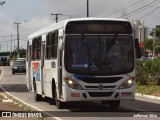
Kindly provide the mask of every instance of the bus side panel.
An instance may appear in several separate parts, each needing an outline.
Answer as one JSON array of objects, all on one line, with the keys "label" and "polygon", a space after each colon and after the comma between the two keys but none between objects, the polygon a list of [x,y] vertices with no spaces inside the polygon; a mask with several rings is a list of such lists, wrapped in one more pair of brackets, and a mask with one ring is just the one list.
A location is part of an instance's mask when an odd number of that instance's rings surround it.
[{"label": "bus side panel", "polygon": [[45,60],[45,68],[44,73],[45,79],[44,77],[45,83],[45,95],[48,97],[52,98],[52,79],[55,79],[56,81],[56,74],[54,73],[57,73],[55,68],[52,68],[52,65],[53,63],[56,64],[56,60]]},{"label": "bus side panel", "polygon": [[30,79],[33,79],[33,82],[35,79],[37,91],[38,94],[42,95],[42,90],[41,86],[42,88],[41,83],[41,68],[40,70],[41,66],[41,62],[39,61],[35,61],[31,62],[32,69],[31,67],[32,71],[31,69],[32,75],[31,74],[32,78]]}]

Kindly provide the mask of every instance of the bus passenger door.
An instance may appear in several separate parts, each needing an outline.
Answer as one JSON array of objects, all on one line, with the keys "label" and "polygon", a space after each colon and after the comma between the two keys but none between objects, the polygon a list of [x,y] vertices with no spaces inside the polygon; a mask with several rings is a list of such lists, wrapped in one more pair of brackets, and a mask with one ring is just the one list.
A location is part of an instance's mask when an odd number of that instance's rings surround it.
[{"label": "bus passenger door", "polygon": [[45,39],[46,35],[45,38],[43,35],[42,37],[41,50],[41,84],[42,94],[45,94],[44,87],[44,79],[45,81],[44,76],[44,67],[45,53],[45,41],[42,41]]}]

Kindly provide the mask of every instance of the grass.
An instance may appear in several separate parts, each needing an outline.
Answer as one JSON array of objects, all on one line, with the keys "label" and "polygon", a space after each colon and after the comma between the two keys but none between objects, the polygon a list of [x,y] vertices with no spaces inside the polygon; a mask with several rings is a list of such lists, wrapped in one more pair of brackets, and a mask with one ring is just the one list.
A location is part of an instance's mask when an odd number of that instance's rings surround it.
[{"label": "grass", "polygon": [[160,86],[152,85],[137,85],[136,88],[136,93],[147,94],[148,95],[159,96],[160,98]]}]

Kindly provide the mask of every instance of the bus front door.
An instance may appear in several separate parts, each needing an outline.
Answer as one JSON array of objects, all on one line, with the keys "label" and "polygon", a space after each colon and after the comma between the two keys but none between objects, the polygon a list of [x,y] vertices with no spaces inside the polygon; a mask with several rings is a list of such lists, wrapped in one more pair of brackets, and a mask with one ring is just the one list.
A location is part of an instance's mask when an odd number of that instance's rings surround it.
[{"label": "bus front door", "polygon": [[45,93],[44,88],[44,79],[45,81],[44,76],[44,62],[45,56],[44,58],[45,54],[45,42],[42,42],[41,47],[41,83],[42,95],[46,94]]},{"label": "bus front door", "polygon": [[27,61],[28,59],[27,63],[28,62],[27,66],[28,64],[27,69],[28,67],[27,72],[27,78],[28,82],[27,80],[28,91],[29,89],[31,92],[32,88],[31,75],[32,68],[31,65],[31,58],[32,60],[31,56],[32,54],[31,53],[32,47],[31,44],[30,46],[28,42],[28,53],[27,54],[28,58]]}]

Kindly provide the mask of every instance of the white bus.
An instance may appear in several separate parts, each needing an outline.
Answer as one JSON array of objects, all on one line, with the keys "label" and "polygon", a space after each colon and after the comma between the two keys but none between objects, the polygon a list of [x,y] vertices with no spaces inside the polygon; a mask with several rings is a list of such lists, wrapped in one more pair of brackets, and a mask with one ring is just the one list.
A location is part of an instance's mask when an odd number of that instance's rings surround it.
[{"label": "white bus", "polygon": [[132,32],[132,27],[129,21],[122,19],[93,18],[92,18],[79,18],[75,19],[66,20],[54,24],[48,27],[34,33],[30,35],[28,39],[27,55],[26,62],[27,60],[26,73],[26,80],[28,89],[34,93],[35,100],[38,101],[43,97],[48,97],[53,98],[56,104],[57,108],[61,109],[66,102],[91,101],[101,101],[101,103],[108,103],[111,107],[118,108],[120,104],[120,101],[124,99],[129,100],[135,100],[135,48],[135,44]]}]

